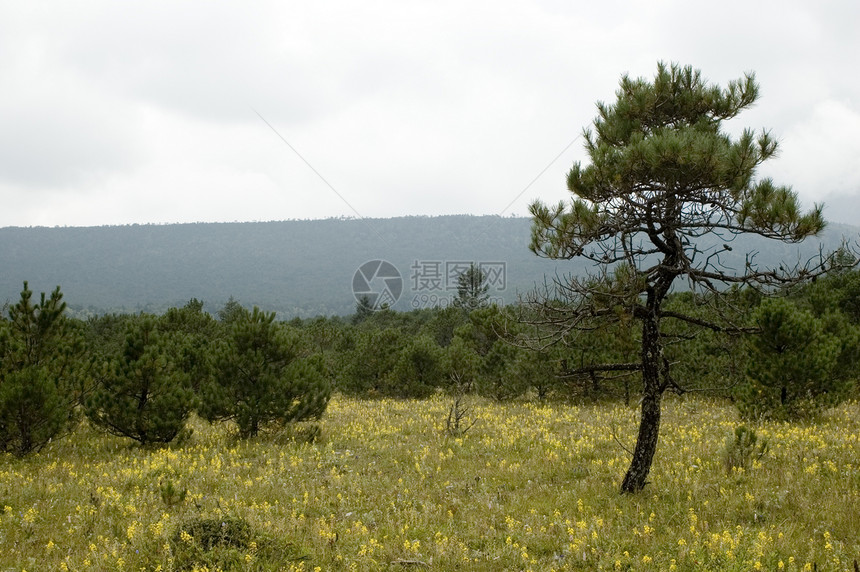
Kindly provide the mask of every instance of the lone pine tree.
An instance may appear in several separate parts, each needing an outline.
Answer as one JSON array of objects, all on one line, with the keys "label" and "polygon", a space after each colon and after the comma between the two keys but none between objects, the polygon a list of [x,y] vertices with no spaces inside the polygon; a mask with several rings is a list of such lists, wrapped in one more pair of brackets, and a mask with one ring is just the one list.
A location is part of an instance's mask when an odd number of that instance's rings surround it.
[{"label": "lone pine tree", "polygon": [[[590,277],[556,281],[556,286],[534,294],[533,300],[552,335],[567,342],[581,332],[621,323],[641,325],[641,347],[637,361],[625,363],[590,364],[567,373],[640,372],[642,383],[641,419],[632,460],[621,487],[623,492],[637,492],[645,486],[659,438],[662,396],[666,390],[684,391],[671,377],[669,361],[664,357],[664,323],[678,320],[719,332],[737,332],[742,328],[721,320],[711,321],[664,309],[663,303],[679,278],[695,293],[717,301],[726,287],[732,284],[775,287],[807,278],[819,271],[822,263],[774,269],[758,267],[750,255],[740,270],[730,269],[720,260],[735,235],[751,233],[779,241],[798,242],[824,228],[821,205],[802,213],[795,192],[768,179],[755,180],[756,167],[775,155],[778,143],[767,131],[744,130],[736,139],[721,130],[723,121],[733,118],[758,100],[758,86],[751,72],[724,89],[707,83],[696,69],[660,63],[653,81],[622,76],[614,104],[598,103],[594,129],[583,132],[590,165],[573,164],[566,183],[574,196],[571,203],[549,206],[537,201],[529,207],[533,218],[531,249],[536,255],[557,259],[583,258],[594,263],[596,271]],[[710,236],[713,246],[707,247],[701,238]]]},{"label": "lone pine tree", "polygon": [[488,294],[489,286],[486,275],[482,269],[472,262],[468,268],[457,276],[457,298],[454,299],[453,304],[457,307],[470,311],[480,307],[484,307],[488,304],[489,296]]}]

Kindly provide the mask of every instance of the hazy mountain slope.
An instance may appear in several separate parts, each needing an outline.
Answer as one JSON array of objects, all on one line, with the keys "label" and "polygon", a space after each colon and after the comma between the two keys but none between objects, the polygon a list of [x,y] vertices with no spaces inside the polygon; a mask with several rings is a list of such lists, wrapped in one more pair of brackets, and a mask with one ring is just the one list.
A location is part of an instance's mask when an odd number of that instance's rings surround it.
[{"label": "hazy mountain slope", "polygon": [[[403,292],[395,308],[404,309],[453,296],[452,290],[445,290],[445,266],[460,262],[504,263],[505,289],[493,288],[491,294],[513,302],[517,291],[527,290],[547,275],[581,272],[586,268],[579,262],[541,260],[528,251],[531,220],[523,218],[445,216],[363,220],[341,219],[255,223],[184,224],[80,228],[0,228],[0,302],[15,300],[25,279],[35,291],[49,291],[60,284],[70,306],[98,311],[162,310],[194,297],[207,301],[207,308],[214,311],[231,295],[243,303],[278,311],[281,317],[352,313],[355,303],[352,290],[353,275],[362,264],[375,258],[390,261],[402,275]],[[817,253],[819,241],[809,241],[802,246],[746,238],[734,242],[725,262],[741,268],[745,251],[759,251],[757,259],[763,265]],[[826,249],[836,248],[843,233],[856,238],[858,228],[832,224],[820,241]],[[420,287],[432,283],[432,269],[439,269],[438,291]],[[371,287],[381,289],[379,280]]]}]

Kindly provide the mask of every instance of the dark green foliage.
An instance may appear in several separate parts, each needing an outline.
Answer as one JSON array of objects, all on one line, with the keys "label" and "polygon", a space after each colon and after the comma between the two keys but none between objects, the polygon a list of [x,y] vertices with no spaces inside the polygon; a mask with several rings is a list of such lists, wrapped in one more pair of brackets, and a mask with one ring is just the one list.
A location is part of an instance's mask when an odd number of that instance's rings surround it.
[{"label": "dark green foliage", "polygon": [[371,316],[375,310],[372,301],[368,295],[362,295],[357,301],[355,307],[355,312],[350,320],[354,324],[359,324]]},{"label": "dark green foliage", "polygon": [[831,371],[832,385],[839,388],[839,395],[837,401],[845,397],[845,392],[850,391],[853,385],[854,390],[860,389],[860,372],[858,368],[860,364],[860,324],[853,322],[846,314],[836,311],[831,311],[824,314],[818,318],[825,334],[834,337],[838,342],[838,355],[835,366]]},{"label": "dark green foliage", "polygon": [[[170,538],[170,546],[175,570],[281,570],[285,568],[285,563],[303,560],[308,557],[283,535],[273,536],[254,529],[248,521],[240,517],[230,516],[224,516],[217,518],[194,518],[185,520],[175,528]],[[253,557],[253,562],[249,563],[247,557],[250,553]]]},{"label": "dark green foliage", "polygon": [[475,375],[475,389],[479,394],[499,400],[510,399],[524,395],[529,390],[530,380],[525,376],[518,375],[520,369],[517,365],[518,360],[524,357],[526,350],[513,345],[507,340],[502,338],[500,334],[507,331],[510,325],[508,317],[503,310],[494,305],[469,312],[469,322],[455,330],[455,338],[461,338],[464,346],[469,348],[477,357]]},{"label": "dark green foliage", "polygon": [[82,393],[89,364],[82,354],[82,336],[80,330],[63,316],[66,306],[58,286],[48,298],[43,292],[39,303],[32,303],[32,292],[25,281],[20,301],[8,308],[9,321],[0,319],[0,449],[22,455],[41,448],[52,439],[60,435],[75,422],[75,406]]},{"label": "dark green foliage", "polygon": [[511,373],[515,379],[519,380],[519,385],[524,386],[534,394],[540,401],[555,395],[564,395],[564,385],[559,377],[560,373],[561,362],[558,356],[559,348],[555,347],[544,350],[517,348],[516,358],[511,369]]},{"label": "dark green foliage", "polygon": [[836,403],[844,394],[843,382],[831,374],[838,363],[841,347],[840,340],[825,331],[823,323],[809,312],[798,308],[787,299],[770,299],[763,302],[753,316],[753,321],[760,329],[760,333],[750,339],[748,346],[747,372],[748,382],[739,389],[737,396],[738,407],[746,417],[757,418],[795,419],[812,416],[826,406]]},{"label": "dark green foliage", "polygon": [[[837,338],[840,344],[839,358],[831,374],[836,380],[854,388],[855,395],[860,395],[860,271],[837,267],[826,276],[808,285],[794,294],[791,299],[800,307],[808,310],[821,321],[824,332]],[[836,262],[845,265],[852,265],[857,260],[845,249],[837,252]]]},{"label": "dark green foliage", "polygon": [[436,343],[433,339],[425,335],[416,335],[409,338],[400,351],[394,366],[389,375],[389,395],[397,397],[427,397],[446,382],[446,377],[443,362],[444,351]]},{"label": "dark green foliage", "polygon": [[455,330],[462,325],[468,320],[468,316],[460,308],[450,307],[445,308],[436,308],[432,310],[432,315],[422,327],[421,332],[432,337],[440,347],[447,347],[453,340]]},{"label": "dark green foliage", "polygon": [[8,451],[20,456],[41,448],[60,433],[67,426],[69,418],[69,403],[60,395],[56,383],[51,379],[47,369],[39,366],[26,366],[6,374],[0,383],[0,451]]},{"label": "dark green foliage", "polygon": [[496,342],[500,340],[500,333],[504,328],[502,311],[496,306],[492,306],[485,308],[480,308],[469,313],[467,322],[455,330],[455,335],[466,340],[472,349],[482,358],[488,354]]},{"label": "dark green foliage", "polygon": [[377,397],[388,395],[391,390],[390,377],[404,343],[404,333],[398,328],[364,328],[353,333],[353,346],[343,357],[344,363],[338,379],[337,389],[351,395],[366,395],[370,397]]},{"label": "dark green foliage", "polygon": [[217,312],[217,316],[220,321],[226,324],[232,324],[247,317],[249,311],[241,305],[233,296],[230,296],[228,300],[222,308]]},{"label": "dark green foliage", "polygon": [[769,449],[767,440],[763,440],[760,444],[758,441],[758,437],[754,429],[748,428],[743,424],[735,429],[733,437],[728,440],[723,453],[724,463],[727,473],[731,473],[733,470],[740,469],[748,470],[754,461],[759,459],[765,455]]},{"label": "dark green foliage", "polygon": [[405,312],[396,311],[390,308],[384,307],[373,312],[364,319],[361,323],[356,325],[357,330],[381,329],[386,328],[399,328],[405,335],[411,335],[419,332],[432,318],[438,310],[436,309],[416,309],[411,311]]},{"label": "dark green foliage", "polygon": [[223,518],[194,519],[178,526],[172,538],[174,544],[184,543],[182,532],[186,533],[192,537],[191,543],[198,545],[204,550],[211,550],[217,546],[230,546],[238,548],[247,548],[253,535],[251,527],[244,519],[227,517]]},{"label": "dark green foliage", "polygon": [[219,324],[211,315],[203,311],[203,303],[194,298],[181,308],[171,308],[159,319],[158,328],[162,332],[179,335],[184,343],[177,345],[174,357],[177,366],[189,376],[192,388],[196,391],[210,379],[212,374],[212,362],[210,358],[216,342],[224,336],[225,328],[223,324]]},{"label": "dark green foliage", "polygon": [[99,362],[103,362],[120,353],[124,345],[128,324],[136,318],[132,314],[105,314],[89,318],[86,322],[86,342],[88,350]]},{"label": "dark green foliage", "polygon": [[456,393],[467,393],[473,391],[477,383],[481,360],[471,345],[462,336],[455,336],[445,350],[445,358],[444,367],[449,377],[448,386]]},{"label": "dark green foliage", "polygon": [[354,344],[354,340],[351,327],[347,326],[344,320],[338,317],[318,317],[310,320],[292,320],[290,324],[301,331],[308,353],[316,356],[320,359],[324,377],[334,386],[341,370],[344,366],[344,355],[351,350]]},{"label": "dark green foliage", "polygon": [[373,397],[402,395],[392,377],[407,337],[401,329],[392,327],[366,328],[355,332],[354,348],[344,355],[344,364],[337,388],[345,393]]},{"label": "dark green foliage", "polygon": [[482,358],[477,383],[477,392],[481,395],[498,400],[507,400],[525,395],[529,386],[528,380],[516,375],[517,361],[522,350],[511,345],[503,339],[497,339]]},{"label": "dark green foliage", "polygon": [[[350,331],[351,348],[342,353],[342,366],[339,371],[337,388],[345,393],[373,397],[425,397],[447,384],[449,376],[445,364],[445,353],[424,326],[430,311],[420,311],[401,314],[388,310],[377,312],[359,327]],[[382,320],[382,326],[374,323],[378,314],[391,314]],[[389,323],[398,323],[404,326],[393,326]]]},{"label": "dark green foliage", "polygon": [[108,362],[105,372],[86,404],[86,414],[93,424],[112,434],[133,439],[143,444],[171,442],[182,430],[195,404],[195,400],[188,373],[182,370],[181,359],[184,353],[185,338],[180,332],[159,332],[157,318],[143,315],[128,323],[123,349]]},{"label": "dark green foliage", "polygon": [[177,526],[171,538],[171,548],[177,570],[217,569],[236,570],[245,568],[244,556],[255,534],[245,519],[230,517],[202,518],[189,520]]},{"label": "dark green foliage", "polygon": [[332,387],[323,374],[323,365],[320,359],[306,356],[302,349],[302,341],[298,331],[275,322],[275,313],[265,313],[255,307],[252,312],[232,323],[229,336],[217,347],[213,379],[201,389],[202,402],[199,412],[210,421],[235,419],[241,437],[252,437],[267,425],[273,423],[285,423],[319,418],[327,406]]},{"label": "dark green foliage", "polygon": [[62,301],[62,294],[58,286],[48,299],[43,292],[39,303],[32,304],[32,293],[28,286],[28,282],[24,282],[24,288],[19,302],[8,309],[9,317],[9,328],[17,343],[17,347],[6,355],[6,363],[20,366],[27,365],[39,365],[55,358],[55,350],[62,340],[63,328],[63,314],[66,308],[66,303]]},{"label": "dark green foliage", "polygon": [[616,323],[606,325],[582,336],[581,342],[569,346],[558,344],[546,349],[544,353],[548,353],[547,359],[557,362],[557,373],[559,377],[556,387],[558,393],[578,401],[591,402],[604,399],[623,399],[628,406],[641,392],[641,382],[637,379],[638,371],[616,371],[608,373],[588,369],[608,363],[632,363],[638,360],[641,349],[640,331],[634,327],[632,320],[622,314]]},{"label": "dark green foliage", "polygon": [[[701,328],[694,324],[678,321],[666,325],[665,334],[667,339],[666,356],[674,364],[673,377],[682,388],[706,391],[711,395],[730,398],[734,388],[743,383],[746,377],[747,354],[746,349],[746,337],[738,332],[728,335],[724,332]],[[717,296],[709,295],[696,296],[689,292],[674,294],[667,299],[666,309],[710,323],[725,319],[738,328],[754,329],[755,325],[750,318],[762,299],[761,294],[755,290],[731,288]]]},{"label": "dark green foliage", "polygon": [[460,274],[457,279],[457,296],[453,302],[454,306],[468,311],[487,306],[489,297],[488,293],[489,287],[487,283],[487,278],[481,268],[472,263],[469,268]]}]

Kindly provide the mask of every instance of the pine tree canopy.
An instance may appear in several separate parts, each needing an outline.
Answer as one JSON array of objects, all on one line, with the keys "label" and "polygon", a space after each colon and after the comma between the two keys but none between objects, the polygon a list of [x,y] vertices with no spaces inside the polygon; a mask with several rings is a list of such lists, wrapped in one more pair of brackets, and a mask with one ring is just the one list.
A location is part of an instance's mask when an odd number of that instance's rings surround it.
[{"label": "pine tree canopy", "polygon": [[712,280],[733,282],[754,279],[775,282],[788,277],[747,268],[737,275],[726,273],[719,263],[719,252],[701,252],[695,242],[704,234],[715,233],[730,242],[733,235],[749,232],[785,241],[798,241],[824,228],[821,204],[804,214],[795,193],[788,187],[777,185],[770,179],[755,180],[756,167],[777,153],[777,140],[768,132],[745,131],[735,140],[721,130],[723,121],[733,118],[758,99],[758,87],[751,72],[724,89],[706,84],[698,70],[660,63],[653,82],[623,76],[615,104],[599,103],[593,129],[584,133],[590,165],[573,164],[566,183],[575,197],[570,205],[547,206],[538,202],[530,208],[535,221],[531,248],[536,254],[553,258],[587,257],[599,263],[625,262],[636,266],[648,255],[662,256],[661,262],[641,271],[652,281],[658,272],[671,277],[685,275],[698,285],[710,286]]}]

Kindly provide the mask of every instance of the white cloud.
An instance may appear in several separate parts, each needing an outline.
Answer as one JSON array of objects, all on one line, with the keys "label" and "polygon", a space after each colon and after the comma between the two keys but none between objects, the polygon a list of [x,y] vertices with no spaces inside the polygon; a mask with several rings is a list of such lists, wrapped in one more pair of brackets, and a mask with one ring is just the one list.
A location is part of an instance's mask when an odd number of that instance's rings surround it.
[{"label": "white cloud", "polygon": [[[612,100],[621,73],[650,76],[658,59],[701,67],[704,75],[719,84],[756,70],[763,96],[758,106],[737,119],[737,126],[770,127],[782,141],[783,157],[772,163],[776,180],[792,183],[809,200],[860,188],[860,175],[845,166],[857,155],[856,128],[860,78],[847,73],[860,46],[853,29],[860,9],[847,1],[814,6],[803,2],[724,2],[717,10],[673,0],[650,3],[624,1],[581,5],[558,1],[454,2],[281,3],[152,2],[131,4],[92,0],[68,4],[14,3],[0,7],[0,190],[0,225],[65,224],[314,218],[355,213],[254,114],[257,109],[363,216],[499,212],[594,118],[596,100]],[[584,155],[577,142],[509,209],[521,215],[532,198],[554,201],[566,198],[565,174],[572,161]]]},{"label": "white cloud", "polygon": [[[769,165],[766,172],[783,184],[790,184],[808,204],[824,199],[829,196],[860,194],[860,181],[858,177],[857,162],[860,155],[860,108],[851,107],[845,102],[828,99],[815,105],[783,134],[780,141],[781,155]],[[831,217],[835,215],[844,222],[852,222],[844,218],[850,213],[831,213]],[[853,212],[853,223],[860,223],[859,213]]]}]

